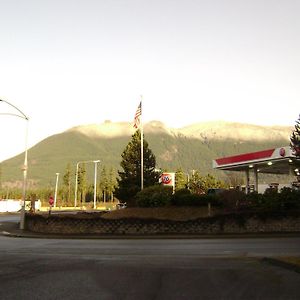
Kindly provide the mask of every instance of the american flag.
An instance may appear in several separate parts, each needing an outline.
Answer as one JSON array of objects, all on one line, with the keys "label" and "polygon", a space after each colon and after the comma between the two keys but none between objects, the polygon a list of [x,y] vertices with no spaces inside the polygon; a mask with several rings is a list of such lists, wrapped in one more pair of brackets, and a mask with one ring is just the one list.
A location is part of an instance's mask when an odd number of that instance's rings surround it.
[{"label": "american flag", "polygon": [[136,128],[138,128],[140,124],[140,117],[142,113],[142,103],[141,101],[136,111],[134,118],[134,125],[132,125]]}]

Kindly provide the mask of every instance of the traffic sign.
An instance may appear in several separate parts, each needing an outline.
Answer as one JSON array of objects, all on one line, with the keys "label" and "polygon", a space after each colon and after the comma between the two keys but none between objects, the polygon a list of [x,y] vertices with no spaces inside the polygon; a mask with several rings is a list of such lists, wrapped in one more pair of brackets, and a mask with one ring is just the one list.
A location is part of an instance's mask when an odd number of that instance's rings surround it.
[{"label": "traffic sign", "polygon": [[54,204],[54,200],[52,196],[50,196],[49,201],[49,205],[53,206],[52,205]]}]

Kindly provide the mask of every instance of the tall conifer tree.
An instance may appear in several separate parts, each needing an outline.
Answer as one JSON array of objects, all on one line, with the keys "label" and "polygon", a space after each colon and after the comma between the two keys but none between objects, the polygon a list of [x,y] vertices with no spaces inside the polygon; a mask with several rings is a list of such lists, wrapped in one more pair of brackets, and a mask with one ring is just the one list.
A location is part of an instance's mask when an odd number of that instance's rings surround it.
[{"label": "tall conifer tree", "polygon": [[297,157],[300,157],[300,114],[298,120],[296,120],[295,128],[291,135],[290,140],[290,145],[293,152]]},{"label": "tall conifer tree", "polygon": [[66,196],[67,201],[67,205],[72,204],[70,203],[71,195],[71,186],[72,174],[71,165],[72,164],[68,163],[66,168],[65,173],[63,177],[63,182],[65,189],[67,192],[67,198]]},{"label": "tall conifer tree", "polygon": [[[131,140],[126,147],[122,154],[122,160],[120,164],[124,171],[118,171],[119,176],[118,181],[118,187],[116,191],[116,195],[120,200],[125,201],[129,204],[133,205],[133,199],[137,192],[141,191],[141,131],[137,130],[132,136]],[[158,182],[159,174],[155,171],[156,161],[155,155],[151,151],[148,146],[148,142],[144,138],[143,142],[144,180],[144,187],[151,186]]]}]

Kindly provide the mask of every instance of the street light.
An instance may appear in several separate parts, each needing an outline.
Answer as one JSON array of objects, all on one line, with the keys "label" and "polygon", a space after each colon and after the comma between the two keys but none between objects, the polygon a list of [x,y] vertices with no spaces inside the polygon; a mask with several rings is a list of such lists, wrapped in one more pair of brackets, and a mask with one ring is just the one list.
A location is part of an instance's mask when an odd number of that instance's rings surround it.
[{"label": "street light", "polygon": [[27,151],[28,131],[28,124],[29,118],[18,108],[12,104],[5,100],[0,99],[0,102],[3,102],[7,104],[17,110],[19,114],[9,113],[0,113],[3,115],[9,115],[19,117],[27,121],[26,123],[25,144],[25,151],[24,164],[22,168],[23,174],[23,179],[22,198],[22,205],[20,219],[20,228],[22,231],[25,227],[25,216],[26,196],[27,175],[28,164],[27,161]]},{"label": "street light", "polygon": [[58,182],[59,174],[61,173],[56,173],[56,183],[55,190],[54,203],[54,207],[56,207],[57,195]]},{"label": "street light", "polygon": [[94,209],[96,209],[96,194],[97,178],[97,163],[101,162],[99,161],[101,160],[95,160],[94,162],[95,166],[94,179],[94,207],[93,205]]},{"label": "street light", "polygon": [[78,172],[79,164],[82,163],[88,163],[92,162],[95,163],[95,167],[94,184],[94,207],[95,209],[96,201],[96,192],[97,168],[97,163],[101,161],[99,160],[88,160],[86,161],[81,161],[77,162],[76,166],[75,181],[75,189],[74,206],[76,209],[77,205],[77,199],[78,181]]}]

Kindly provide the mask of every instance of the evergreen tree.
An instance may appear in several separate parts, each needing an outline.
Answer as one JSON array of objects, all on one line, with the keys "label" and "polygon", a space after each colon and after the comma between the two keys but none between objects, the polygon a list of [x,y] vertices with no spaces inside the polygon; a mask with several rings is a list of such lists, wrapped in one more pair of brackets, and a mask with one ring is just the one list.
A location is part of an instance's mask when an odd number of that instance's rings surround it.
[{"label": "evergreen tree", "polygon": [[290,139],[290,146],[294,154],[298,157],[300,157],[300,114],[298,120],[296,120],[295,130],[292,133]]},{"label": "evergreen tree", "polygon": [[108,200],[113,201],[113,194],[116,188],[117,184],[116,175],[114,169],[111,167],[108,172],[106,167],[104,166],[101,171],[99,183],[99,192],[100,194],[101,192],[103,201],[105,202]]},{"label": "evergreen tree", "polygon": [[113,194],[117,186],[116,176],[115,172],[113,168],[110,168],[110,170],[108,176],[108,191],[107,191],[109,195],[111,201],[113,201],[114,197],[113,198]]},{"label": "evergreen tree", "polygon": [[86,170],[85,163],[83,163],[79,166],[78,173],[78,191],[80,194],[80,196],[81,202],[85,200],[85,195],[87,188]]},{"label": "evergreen tree", "polygon": [[[2,189],[2,165],[0,162],[0,192]],[[0,194],[0,199],[1,197],[1,192]]]},{"label": "evergreen tree", "polygon": [[93,202],[94,198],[94,185],[90,184],[86,187],[85,194],[85,198],[84,196],[85,202]]},{"label": "evergreen tree", "polygon": [[66,191],[66,196],[67,194],[66,200],[67,198],[67,203],[68,205],[72,203],[70,203],[71,195],[71,182],[72,178],[71,174],[72,174],[71,168],[71,164],[69,163],[68,162],[65,173],[63,177],[64,190]]},{"label": "evergreen tree", "polygon": [[99,189],[102,194],[103,202],[106,202],[108,186],[109,185],[108,180],[107,171],[105,166],[104,165],[101,171],[99,185]]},{"label": "evergreen tree", "polygon": [[[131,140],[126,147],[121,156],[122,160],[120,164],[124,171],[118,171],[119,177],[117,180],[118,184],[118,187],[116,191],[116,195],[120,200],[125,201],[130,205],[133,205],[133,199],[136,194],[141,190],[141,133],[138,129],[132,136]],[[159,174],[155,170],[156,160],[155,156],[152,152],[148,147],[148,143],[144,138],[143,143],[143,175],[144,181],[143,183],[144,187],[152,186],[158,182]]]},{"label": "evergreen tree", "polygon": [[176,191],[182,189],[187,188],[187,177],[186,175],[181,168],[177,170],[175,174],[175,189]]}]

